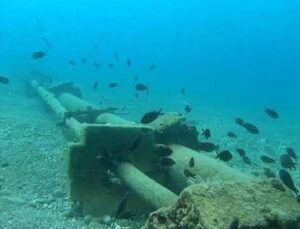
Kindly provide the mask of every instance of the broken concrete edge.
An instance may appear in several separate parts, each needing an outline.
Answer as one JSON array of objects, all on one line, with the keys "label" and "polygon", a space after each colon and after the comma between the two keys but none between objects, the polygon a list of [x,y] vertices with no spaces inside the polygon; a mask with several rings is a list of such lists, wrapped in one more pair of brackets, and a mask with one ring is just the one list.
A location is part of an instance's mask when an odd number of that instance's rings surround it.
[{"label": "broken concrete edge", "polygon": [[175,143],[180,144],[195,150],[199,148],[199,141],[198,136],[199,134],[195,126],[187,123],[185,118],[182,114],[175,112],[170,112],[160,116],[155,120],[149,124],[155,131],[155,136],[156,142],[166,144]]}]

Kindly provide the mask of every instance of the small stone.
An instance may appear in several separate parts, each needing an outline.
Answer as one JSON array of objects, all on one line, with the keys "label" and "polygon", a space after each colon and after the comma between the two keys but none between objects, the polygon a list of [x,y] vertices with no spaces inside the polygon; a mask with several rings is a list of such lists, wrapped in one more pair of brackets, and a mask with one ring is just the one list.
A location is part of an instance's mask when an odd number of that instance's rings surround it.
[{"label": "small stone", "polygon": [[37,204],[36,200],[33,200],[28,203],[28,204],[30,207],[37,208]]},{"label": "small stone", "polygon": [[112,220],[111,216],[107,215],[104,215],[100,220],[101,223],[103,224],[110,225],[112,221]]},{"label": "small stone", "polygon": [[70,218],[74,216],[73,211],[72,209],[67,209],[69,210],[63,211],[61,215],[66,218]]},{"label": "small stone", "polygon": [[92,220],[92,216],[90,215],[86,215],[83,220],[85,224],[89,225],[90,224]]},{"label": "small stone", "polygon": [[114,227],[114,229],[121,229],[121,226],[120,226],[116,224]]},{"label": "small stone", "polygon": [[104,227],[100,226],[102,225],[96,222],[92,222],[89,224],[89,228],[92,229],[100,229]]},{"label": "small stone", "polygon": [[61,190],[55,190],[53,194],[53,197],[58,198],[60,198],[64,196],[64,192]]}]

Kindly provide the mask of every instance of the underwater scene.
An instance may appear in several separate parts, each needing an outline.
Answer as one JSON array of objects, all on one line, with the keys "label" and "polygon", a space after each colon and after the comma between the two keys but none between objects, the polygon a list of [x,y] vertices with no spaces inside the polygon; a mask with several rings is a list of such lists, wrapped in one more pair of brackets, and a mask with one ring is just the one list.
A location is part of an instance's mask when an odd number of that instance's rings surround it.
[{"label": "underwater scene", "polygon": [[300,99],[300,2],[296,0],[253,1],[229,0],[188,1],[146,0],[142,1],[124,0],[63,0],[59,1],[39,0],[0,0],[0,229],[203,229],[300,229]]}]

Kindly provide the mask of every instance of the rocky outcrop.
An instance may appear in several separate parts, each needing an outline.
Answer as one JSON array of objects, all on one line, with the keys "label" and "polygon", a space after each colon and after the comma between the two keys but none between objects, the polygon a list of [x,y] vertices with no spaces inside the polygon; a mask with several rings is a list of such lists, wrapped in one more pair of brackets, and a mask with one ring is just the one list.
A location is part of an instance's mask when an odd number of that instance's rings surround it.
[{"label": "rocky outcrop", "polygon": [[293,193],[282,186],[280,182],[274,179],[266,181],[236,182],[232,183],[228,182],[224,183],[216,182],[207,182],[190,186],[181,193],[180,197],[175,206],[168,208],[163,208],[158,210],[150,215],[147,223],[145,229],[187,228],[190,229],[194,228],[203,229],[228,229],[232,223],[238,223],[238,227],[231,228],[249,229],[288,229],[286,228],[295,229],[300,228],[299,218],[297,218],[300,211],[300,205],[295,200]]}]

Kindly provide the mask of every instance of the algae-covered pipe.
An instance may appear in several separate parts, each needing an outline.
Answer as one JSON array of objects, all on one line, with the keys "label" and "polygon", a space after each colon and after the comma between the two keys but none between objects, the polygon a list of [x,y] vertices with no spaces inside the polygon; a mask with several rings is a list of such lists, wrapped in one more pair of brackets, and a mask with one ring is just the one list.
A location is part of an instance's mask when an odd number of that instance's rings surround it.
[{"label": "algae-covered pipe", "polygon": [[[176,163],[167,170],[170,180],[170,189],[177,193],[181,192],[184,188],[188,186],[188,178],[184,174],[184,170],[187,169],[194,174],[198,175],[204,179],[211,179],[234,180],[249,180],[254,179],[254,177],[236,170],[217,160],[179,144],[170,144],[169,147],[173,150],[173,154],[170,156]],[[121,118],[113,114],[103,114],[97,117],[97,123],[107,123],[119,125],[134,125],[134,123]],[[193,157],[196,162],[194,167],[192,168],[189,167],[189,160]],[[160,127],[165,125],[159,125],[159,123],[154,127],[154,131],[160,132]]]},{"label": "algae-covered pipe", "polygon": [[[32,80],[31,82],[31,86],[36,89],[36,90],[40,96],[44,101],[44,102],[48,104],[48,105],[52,110],[59,118],[64,119],[65,114],[67,111],[67,109],[63,106],[61,104],[52,93],[47,90],[38,84],[36,81]],[[75,132],[75,133],[78,137],[80,135],[81,127],[82,127],[80,123],[75,119],[71,117],[69,120],[66,120],[66,125]]]},{"label": "algae-covered pipe", "polygon": [[39,95],[49,106],[53,111],[57,115],[61,118],[63,118],[66,111],[66,110],[55,97],[52,93],[48,91],[37,83],[37,82],[32,80],[31,82],[31,86],[36,89],[36,90]]},{"label": "algae-covered pipe", "polygon": [[85,111],[94,110],[98,110],[100,109],[96,106],[81,99],[76,96],[73,95],[68,93],[62,93],[58,95],[58,99],[63,106],[69,111],[75,112],[78,111]]},{"label": "algae-covered pipe", "polygon": [[147,176],[130,163],[124,162],[126,163],[120,163],[117,168],[116,172],[118,176],[127,187],[131,190],[138,196],[145,201],[155,208],[167,207],[175,204],[178,198],[178,196],[166,188],[156,182]]},{"label": "algae-covered pipe", "polygon": [[[237,170],[213,158],[207,156],[203,154],[181,145],[175,144],[171,144],[167,146],[169,146],[173,151],[170,157],[177,163],[167,169],[167,173],[171,181],[169,188],[175,192],[181,192],[184,188],[188,186],[188,178],[184,174],[184,170],[189,170],[192,174],[199,175],[203,180],[214,179],[219,179],[225,181],[251,181],[257,178],[256,177],[244,173]],[[189,166],[189,162],[192,157],[195,162],[194,166],[192,168]]]},{"label": "algae-covered pipe", "polygon": [[128,125],[132,126],[137,124],[134,122],[123,119],[118,116],[111,113],[103,113],[97,117],[96,122],[98,124],[108,124],[124,125],[124,126]]}]

